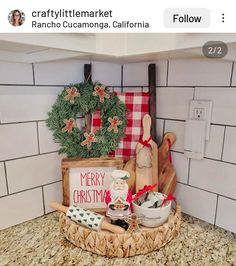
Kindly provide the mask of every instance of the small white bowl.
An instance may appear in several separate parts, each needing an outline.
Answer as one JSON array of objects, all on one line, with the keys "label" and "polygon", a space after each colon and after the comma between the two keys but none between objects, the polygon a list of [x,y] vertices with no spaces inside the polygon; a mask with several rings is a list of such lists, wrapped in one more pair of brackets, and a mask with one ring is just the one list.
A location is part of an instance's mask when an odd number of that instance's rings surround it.
[{"label": "small white bowl", "polygon": [[[137,205],[134,201],[133,203],[134,213],[142,218],[141,224],[147,227],[157,227],[161,225],[167,221],[170,213],[171,207],[171,201],[168,201],[164,206],[156,208],[148,208]],[[167,196],[163,194],[162,194],[164,199]],[[155,192],[156,193],[160,194],[161,193]]]}]

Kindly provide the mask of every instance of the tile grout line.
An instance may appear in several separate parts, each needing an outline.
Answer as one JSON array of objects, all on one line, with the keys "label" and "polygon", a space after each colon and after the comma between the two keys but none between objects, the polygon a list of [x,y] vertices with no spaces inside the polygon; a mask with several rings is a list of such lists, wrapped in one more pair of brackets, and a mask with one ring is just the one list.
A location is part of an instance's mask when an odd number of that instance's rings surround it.
[{"label": "tile grout line", "polygon": [[216,226],[216,222],[218,207],[219,195],[217,195],[216,205],[215,212],[214,222],[214,226]]},{"label": "tile grout line", "polygon": [[168,87],[168,83],[169,73],[169,60],[167,60],[167,67],[166,72],[167,70],[166,75],[166,87]]},{"label": "tile grout line", "polygon": [[[208,157],[204,157],[202,158],[208,160],[212,161],[219,162],[227,164],[234,165],[236,166],[236,163],[234,163],[226,161],[219,159],[212,158]],[[184,151],[172,150],[172,149],[169,151],[176,153],[184,155]]]},{"label": "tile grout line", "polygon": [[221,157],[221,161],[223,161],[223,156],[225,141],[226,129],[226,125],[224,128],[223,141],[222,146]]},{"label": "tile grout line", "polygon": [[38,152],[39,155],[40,153],[40,149],[39,136],[38,122],[37,120],[36,125],[37,140]]},{"label": "tile grout line", "polygon": [[56,181],[45,184],[33,187],[26,189],[25,189],[11,193],[7,194],[9,195],[0,196],[0,199],[5,197],[21,193],[26,192],[30,190],[33,190],[39,188],[44,187],[48,185],[56,184],[57,183],[62,182],[62,180],[57,180],[59,181]]},{"label": "tile grout line", "polygon": [[220,196],[224,198],[227,198],[228,199],[236,202],[236,198],[232,198],[224,195],[222,194],[221,194],[211,191],[198,187],[188,184],[178,181],[177,182],[177,183],[193,188],[206,192],[208,192],[208,193]]},{"label": "tile grout line", "polygon": [[191,158],[189,158],[188,167],[188,175],[187,184],[189,185],[190,171],[191,162]]},{"label": "tile grout line", "polygon": [[[9,122],[0,123],[1,125],[5,125],[20,124],[29,123],[42,122],[46,122],[46,119],[40,119],[42,120],[37,120],[23,121]],[[85,118],[83,116],[79,116],[76,118]]]},{"label": "tile grout line", "polygon": [[44,216],[46,214],[45,207],[45,203],[44,190],[43,185],[42,188],[42,196],[43,204]]},{"label": "tile grout line", "polygon": [[[32,84],[8,84],[0,83],[0,89],[1,91],[1,86],[5,86],[3,87],[10,86],[14,86],[21,87],[19,86],[26,87],[60,87],[64,88],[71,85],[72,84],[57,84],[59,85],[51,84],[35,84],[35,86],[32,82]],[[208,85],[196,86],[192,84],[193,85],[185,85],[165,86],[160,85],[156,86],[156,88],[160,87],[165,88],[165,87],[170,88],[168,87],[175,88],[194,88],[192,87],[201,88],[226,88],[224,87],[231,88],[229,87],[234,88],[236,89],[236,88],[235,84],[234,86],[224,85],[225,86],[219,85]],[[124,87],[137,87],[137,85],[125,85]],[[118,88],[122,87],[123,86],[117,85],[111,85],[113,86],[108,86],[106,87],[110,87],[114,86]],[[139,87],[143,86],[144,87],[149,87],[145,84],[141,84],[143,85],[139,85]]]},{"label": "tile grout line", "polygon": [[[183,119],[178,119],[163,117],[156,116],[155,118],[157,119],[161,119],[169,121],[183,122],[187,121]],[[232,127],[235,128],[236,126],[236,125],[226,124],[212,123],[211,124],[211,125],[220,126],[228,127]]]},{"label": "tile grout line", "polygon": [[232,63],[231,73],[230,80],[230,87],[232,87],[233,74],[234,70],[234,60]]},{"label": "tile grout line", "polygon": [[161,142],[162,141],[165,133],[165,120],[164,118],[163,127],[162,138]]},{"label": "tile grout line", "polygon": [[3,163],[4,167],[5,177],[7,192],[7,195],[9,195],[9,187],[7,175],[6,164],[5,160]]},{"label": "tile grout line", "polygon": [[16,158],[8,159],[0,161],[1,162],[5,162],[17,160],[21,159],[25,159],[33,157],[37,157],[38,156],[51,154],[56,153],[58,153],[58,150],[56,151],[47,152],[39,154],[34,154],[26,156]]},{"label": "tile grout line", "polygon": [[32,63],[32,67],[33,81],[33,85],[35,85],[35,74],[34,63]]},{"label": "tile grout line", "polygon": [[176,119],[161,117],[154,117],[157,119],[161,119],[171,121],[181,122],[185,122],[185,120],[180,119]]},{"label": "tile grout line", "polygon": [[21,124],[28,123],[43,122],[47,120],[32,120],[31,121],[27,121],[13,122],[9,122],[3,123],[0,125],[8,125]]}]

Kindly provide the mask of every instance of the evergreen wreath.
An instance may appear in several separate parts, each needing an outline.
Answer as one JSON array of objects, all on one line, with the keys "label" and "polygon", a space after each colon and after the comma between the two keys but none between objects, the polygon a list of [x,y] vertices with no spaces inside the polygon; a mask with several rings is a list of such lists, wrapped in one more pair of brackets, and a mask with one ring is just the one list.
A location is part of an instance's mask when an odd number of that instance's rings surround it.
[{"label": "evergreen wreath", "polygon": [[[121,101],[117,95],[109,92],[109,89],[100,83],[83,82],[85,83],[74,84],[64,89],[61,94],[59,94],[55,103],[53,104],[52,109],[48,114],[48,118],[46,121],[47,126],[53,133],[54,141],[60,144],[60,148],[59,153],[67,154],[68,157],[73,157],[78,156],[84,158],[105,156],[106,155],[117,148],[121,138],[125,136],[124,132],[127,122],[126,115],[127,109],[125,104]],[[101,112],[102,127],[94,134],[93,132],[85,132],[79,129],[76,124],[76,120],[79,115],[93,114],[98,108]]]}]

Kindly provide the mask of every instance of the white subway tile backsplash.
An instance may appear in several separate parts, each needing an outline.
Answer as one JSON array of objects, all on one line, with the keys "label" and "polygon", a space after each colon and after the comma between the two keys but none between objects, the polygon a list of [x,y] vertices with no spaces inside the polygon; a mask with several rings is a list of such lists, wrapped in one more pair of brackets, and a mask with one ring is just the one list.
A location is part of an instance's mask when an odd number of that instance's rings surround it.
[{"label": "white subway tile backsplash", "polygon": [[236,97],[236,88],[219,87],[219,88],[214,87],[210,88],[206,87],[201,87],[203,88],[195,88],[195,99],[209,100],[213,100],[212,118],[211,122],[213,123],[227,125],[236,125],[235,107]]},{"label": "white subway tile backsplash", "polygon": [[108,86],[121,86],[121,64],[108,63],[100,62],[93,62],[92,65],[92,77],[94,81],[98,81]]},{"label": "white subway tile backsplash", "polygon": [[156,100],[157,112],[156,116],[161,118],[165,118],[178,119],[184,120],[188,118],[189,110],[189,104],[191,99],[192,101],[194,93],[194,89],[189,87],[189,88],[164,87],[158,87],[157,90]]},{"label": "white subway tile backsplash", "polygon": [[184,138],[185,122],[179,121],[166,120],[165,123],[165,127],[164,132],[171,132],[175,133],[176,137],[176,141],[171,148],[171,150],[175,151],[184,152]]},{"label": "white subway tile backsplash", "polygon": [[76,83],[83,82],[84,80],[84,64],[89,64],[90,62],[89,61],[69,60],[65,60],[63,61],[51,62],[34,64],[35,82],[36,85],[68,85],[72,83]]},{"label": "white subway tile backsplash", "polygon": [[134,63],[124,64],[123,67],[123,85],[126,86],[147,86],[148,84],[148,67],[149,63],[147,62],[143,62],[141,63]]},{"label": "white subway tile backsplash", "polygon": [[156,64],[156,85],[159,86],[166,86],[167,66],[167,60],[159,60],[161,61],[150,62],[132,63],[124,64],[123,67],[123,85],[126,86],[148,86],[148,68],[149,64]]},{"label": "white subway tile backsplash", "polygon": [[167,69],[168,61],[166,60],[160,60],[158,61],[152,62],[156,64],[156,86],[167,86]]},{"label": "white subway tile backsplash", "polygon": [[210,138],[207,142],[206,140],[205,153],[205,155],[204,156],[209,158],[216,159],[220,160],[221,158],[223,142],[224,134],[224,126],[211,125],[210,134]]},{"label": "white subway tile backsplash", "polygon": [[10,161],[6,162],[6,167],[8,180],[9,192],[12,193],[42,185],[61,180],[61,157],[56,153],[50,153],[52,154],[47,154],[26,158]]},{"label": "white subway tile backsplash", "polygon": [[236,199],[236,180],[235,175],[236,169],[236,165],[234,165],[222,162],[206,159],[201,160],[191,160],[190,169],[189,184],[218,194]]},{"label": "white subway tile backsplash", "polygon": [[37,154],[38,152],[37,136],[36,123],[31,123],[10,124],[6,125],[0,125],[0,161],[26,156]]},{"label": "white subway tile backsplash", "polygon": [[15,194],[0,198],[0,207],[1,213],[0,226],[0,230],[9,227],[26,221],[40,216],[44,214],[43,208],[42,187],[34,189]]},{"label": "white subway tile backsplash", "polygon": [[49,207],[49,206],[51,202],[55,202],[62,203],[62,182],[58,182],[56,183],[50,184],[43,187],[44,194],[45,208],[45,212],[48,213],[53,211],[55,210]]},{"label": "white subway tile backsplash", "polygon": [[232,67],[232,62],[222,61],[216,61],[209,59],[204,60],[170,60],[169,63],[168,82],[168,86],[230,86],[231,71]]},{"label": "white subway tile backsplash", "polygon": [[164,125],[164,120],[162,119],[156,119],[156,128],[157,140],[157,144],[160,145],[163,139]]},{"label": "white subway tile backsplash", "polygon": [[175,194],[177,199],[177,202],[180,203],[183,212],[203,220],[213,224],[214,222],[216,206],[217,197],[216,195],[196,188],[190,187],[190,186],[178,183],[177,186]]},{"label": "white subway tile backsplash", "polygon": [[[236,128],[223,126],[236,125],[235,107],[236,97],[236,88],[229,87],[232,66],[232,62],[205,60],[169,60],[168,79],[167,78],[167,60],[123,64],[123,78],[121,71],[121,64],[98,62],[92,62],[92,79],[103,83],[108,86],[113,91],[121,91],[121,84],[125,92],[148,91],[148,64],[156,63],[157,101],[157,112],[156,127],[158,144],[160,144],[164,132],[175,132],[177,139],[173,147],[172,158],[178,181],[176,194],[184,212],[214,224],[217,197],[216,193],[232,198],[236,198],[236,180],[234,176],[236,165],[205,159],[201,161],[191,160],[189,169],[189,159],[182,154],[184,145],[184,121],[189,115],[189,103],[193,98],[213,101],[212,123],[221,125],[211,125],[211,133],[210,140],[206,142],[205,157],[220,160],[222,155],[223,138],[225,133],[223,160],[236,164]],[[10,63],[0,62],[0,84],[6,84],[10,86],[0,85],[0,123],[35,121],[27,123],[0,125],[0,161],[11,159],[38,154],[37,131],[37,122],[40,153],[48,153],[59,149],[59,145],[54,143],[52,136],[52,132],[47,129],[45,122],[48,113],[64,85],[84,81],[84,64],[90,62],[75,60],[66,60],[62,61],[34,64],[35,84],[49,86],[23,86],[27,85],[33,85],[33,73],[32,64]],[[9,193],[17,193],[12,195],[8,195],[4,164],[0,162],[0,206],[1,212],[0,227],[4,228],[43,215],[43,197],[44,199],[46,213],[51,212],[49,205],[51,201],[62,202],[62,189],[60,163],[61,157],[54,153],[18,159],[5,162],[6,166]],[[236,210],[236,201],[219,196],[216,224],[226,229],[236,232],[234,217]],[[235,66],[231,85],[236,87],[236,68]],[[77,121],[80,128],[83,123],[81,118]],[[190,171],[189,185],[185,185],[188,181],[188,171]],[[24,205],[24,209],[18,207]]]},{"label": "white subway tile backsplash", "polygon": [[182,183],[186,183],[187,185],[188,179],[189,161],[189,159],[183,154],[175,152],[171,152],[173,165],[176,172],[177,180],[178,181]]},{"label": "white subway tile backsplash", "polygon": [[59,150],[59,144],[54,142],[53,138],[52,131],[49,130],[46,125],[46,122],[42,121],[43,122],[38,122],[38,126],[39,142],[40,153],[43,153],[55,151]]},{"label": "white subway tile backsplash", "polygon": [[218,200],[218,204],[216,220],[216,225],[223,228],[235,233],[236,233],[236,224],[235,220],[236,208],[236,201],[223,197],[220,196]]},{"label": "white subway tile backsplash", "polygon": [[2,163],[0,163],[0,197],[6,195],[7,195],[7,190],[6,179],[5,175],[4,164]]},{"label": "white subway tile backsplash", "polygon": [[20,63],[0,62],[0,84],[33,84],[33,73],[32,64]]},{"label": "white subway tile backsplash", "polygon": [[234,62],[234,65],[232,79],[232,85],[231,83],[232,86],[236,86],[236,62]]},{"label": "white subway tile backsplash", "polygon": [[51,110],[51,107],[54,103],[56,99],[58,94],[62,91],[62,88],[55,87],[19,86],[0,86],[0,121],[3,123],[16,122],[27,121],[40,120],[44,120],[48,117],[47,112]]},{"label": "white subway tile backsplash", "polygon": [[225,138],[223,154],[223,161],[232,162],[232,163],[236,163],[236,128],[234,127],[226,127]]}]

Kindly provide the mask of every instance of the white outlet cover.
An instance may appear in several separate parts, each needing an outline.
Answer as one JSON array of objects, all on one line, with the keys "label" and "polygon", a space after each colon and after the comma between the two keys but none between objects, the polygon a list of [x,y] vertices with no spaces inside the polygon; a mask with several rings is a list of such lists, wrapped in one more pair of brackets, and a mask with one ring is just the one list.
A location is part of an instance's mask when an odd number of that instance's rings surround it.
[{"label": "white outlet cover", "polygon": [[205,120],[206,122],[206,140],[209,140],[210,136],[210,126],[211,122],[212,108],[213,102],[209,100],[193,100],[191,101],[190,102],[189,117],[190,119],[194,119],[194,110],[199,108],[200,109],[204,109],[204,117],[200,120]]}]

